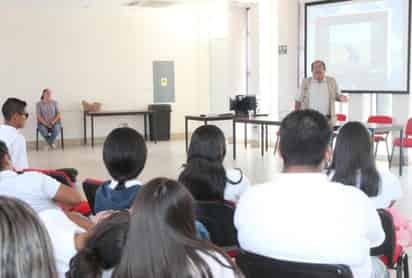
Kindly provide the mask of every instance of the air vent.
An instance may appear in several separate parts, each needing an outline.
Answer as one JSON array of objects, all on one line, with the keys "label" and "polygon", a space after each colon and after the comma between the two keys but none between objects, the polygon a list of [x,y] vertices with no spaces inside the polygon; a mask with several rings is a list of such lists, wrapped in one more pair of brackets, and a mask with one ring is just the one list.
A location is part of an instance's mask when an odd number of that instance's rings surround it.
[{"label": "air vent", "polygon": [[169,1],[151,0],[137,0],[135,1],[131,1],[126,3],[125,6],[134,7],[141,7],[160,8],[164,8],[169,7],[176,4],[176,2]]}]

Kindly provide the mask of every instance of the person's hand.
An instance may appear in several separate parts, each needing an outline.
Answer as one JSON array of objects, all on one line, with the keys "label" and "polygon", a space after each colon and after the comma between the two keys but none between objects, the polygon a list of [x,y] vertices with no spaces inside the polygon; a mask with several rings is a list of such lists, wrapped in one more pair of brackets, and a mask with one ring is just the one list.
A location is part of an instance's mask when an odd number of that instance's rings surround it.
[{"label": "person's hand", "polygon": [[340,95],[338,98],[340,102],[348,102],[348,98],[349,100],[348,96],[344,95]]},{"label": "person's hand", "polygon": [[103,220],[108,218],[109,217],[113,214],[116,213],[116,210],[105,210],[107,211],[102,211],[96,214],[97,215],[92,215],[90,218],[93,223],[96,224]]}]

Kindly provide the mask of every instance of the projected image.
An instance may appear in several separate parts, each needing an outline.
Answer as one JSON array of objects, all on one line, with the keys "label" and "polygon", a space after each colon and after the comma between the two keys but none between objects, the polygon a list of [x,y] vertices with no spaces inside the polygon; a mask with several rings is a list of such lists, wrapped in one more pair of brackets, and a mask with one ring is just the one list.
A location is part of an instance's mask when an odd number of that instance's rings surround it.
[{"label": "projected image", "polygon": [[310,75],[310,62],[319,58],[327,63],[327,74],[335,77],[343,91],[407,91],[408,59],[407,47],[408,43],[408,9],[403,8],[409,6],[407,0],[391,0],[389,1],[379,1],[355,3],[349,2],[308,6],[307,12],[307,74]]}]

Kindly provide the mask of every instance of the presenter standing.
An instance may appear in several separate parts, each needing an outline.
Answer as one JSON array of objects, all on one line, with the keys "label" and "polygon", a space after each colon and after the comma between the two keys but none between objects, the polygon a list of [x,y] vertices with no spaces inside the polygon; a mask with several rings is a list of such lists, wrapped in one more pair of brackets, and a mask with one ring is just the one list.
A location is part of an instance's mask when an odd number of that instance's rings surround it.
[{"label": "presenter standing", "polygon": [[41,101],[37,103],[36,109],[37,111],[38,129],[41,134],[52,149],[56,148],[55,141],[60,131],[61,127],[61,118],[57,102],[51,99],[51,89],[44,89],[41,96]]},{"label": "presenter standing", "polygon": [[316,59],[311,65],[312,77],[303,80],[301,87],[301,90],[296,97],[295,102],[295,110],[306,109],[311,109],[316,110],[325,115],[333,126],[336,121],[335,101],[342,102],[348,102],[348,97],[344,95],[341,95],[337,82],[333,77],[326,76],[326,66],[324,62]]}]

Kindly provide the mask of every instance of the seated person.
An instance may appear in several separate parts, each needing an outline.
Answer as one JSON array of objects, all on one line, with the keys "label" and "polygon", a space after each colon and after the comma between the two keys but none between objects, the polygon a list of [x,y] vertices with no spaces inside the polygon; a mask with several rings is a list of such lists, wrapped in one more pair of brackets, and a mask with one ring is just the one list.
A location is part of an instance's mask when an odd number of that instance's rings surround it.
[{"label": "seated person", "polygon": [[350,267],[355,278],[386,277],[388,273],[380,260],[370,256],[370,249],[383,243],[385,236],[378,214],[371,200],[361,191],[353,187],[330,181],[322,171],[326,163],[333,155],[329,144],[332,132],[327,120],[322,114],[313,110],[301,110],[290,113],[281,123],[279,151],[284,163],[283,173],[271,182],[253,187],[242,196],[237,206],[235,214],[235,226],[237,227],[240,246],[250,252],[271,258],[289,261],[329,264],[342,264]]},{"label": "seated person", "polygon": [[114,213],[110,212],[98,223],[90,230],[86,231],[73,223],[59,210],[47,210],[38,214],[48,230],[54,250],[59,277],[69,277],[73,278],[78,277],[100,277],[103,272],[105,277],[110,277],[110,271],[104,272],[114,267],[120,259],[123,246],[128,228],[129,212],[124,212]]},{"label": "seated person", "polygon": [[223,163],[226,153],[226,140],[224,134],[218,127],[211,125],[207,125],[197,128],[193,133],[189,147],[187,161],[179,177],[179,181],[187,187],[197,201],[210,201],[225,200],[235,204],[243,193],[250,187],[250,182],[240,169],[225,169]]},{"label": "seated person", "polygon": [[53,252],[49,236],[34,210],[22,201],[14,198],[0,196],[0,277],[17,277],[15,278],[29,277],[56,278],[57,275]]},{"label": "seated person", "polygon": [[5,102],[2,107],[2,112],[5,122],[3,125],[0,125],[0,140],[6,143],[7,147],[8,147],[12,162],[12,166],[15,170],[20,171],[24,169],[28,168],[28,161],[27,154],[26,141],[23,135],[18,130],[24,128],[29,115],[26,110],[27,103],[23,101],[16,98],[8,98]]},{"label": "seated person", "polygon": [[342,183],[346,185],[354,186],[358,188],[371,198],[375,205],[376,209],[392,207],[396,200],[399,200],[402,196],[401,184],[399,179],[387,169],[377,169],[376,167],[372,144],[371,134],[363,124],[359,122],[349,122],[341,128],[336,139],[336,143],[331,166],[329,171],[329,175],[332,181]]},{"label": "seated person", "polygon": [[0,195],[10,196],[24,201],[30,205],[37,213],[47,209],[57,208],[55,202],[58,202],[64,205],[72,207],[79,205],[82,200],[81,195],[74,189],[61,184],[54,179],[41,173],[35,172],[27,172],[20,174],[18,174],[12,170],[12,163],[6,144],[0,140]]},{"label": "seated person", "polygon": [[96,213],[106,210],[122,210],[130,207],[136,193],[142,184],[136,180],[142,171],[146,162],[147,152],[146,144],[143,137],[134,129],[124,127],[115,129],[109,134],[104,143],[103,150],[103,158],[106,168],[113,179],[98,188],[96,192],[94,209]]},{"label": "seated person", "polygon": [[158,178],[149,182],[140,189],[136,196],[131,209],[130,224],[120,263],[115,269],[112,278],[157,277],[214,277],[225,278],[242,277],[240,272],[232,260],[222,251],[208,241],[196,239],[193,199],[188,190],[178,182],[164,178]]},{"label": "seated person", "polygon": [[51,98],[51,89],[45,89],[42,91],[41,100],[36,105],[36,110],[38,126],[38,129],[43,138],[45,139],[48,144],[50,148],[56,148],[55,141],[60,132],[61,128],[61,116],[59,111],[57,102]]}]

